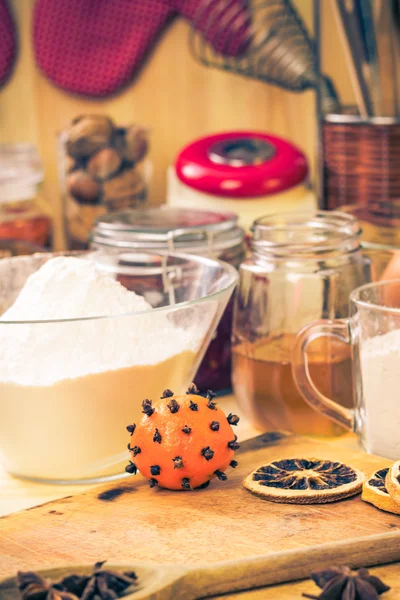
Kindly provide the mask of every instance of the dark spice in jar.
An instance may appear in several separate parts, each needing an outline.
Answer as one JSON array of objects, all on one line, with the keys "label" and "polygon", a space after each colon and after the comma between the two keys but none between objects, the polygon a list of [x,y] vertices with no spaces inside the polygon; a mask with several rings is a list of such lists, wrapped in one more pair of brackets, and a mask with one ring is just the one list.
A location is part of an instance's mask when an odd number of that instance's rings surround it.
[{"label": "dark spice in jar", "polygon": [[[181,252],[219,259],[229,263],[238,268],[245,257],[245,233],[237,224],[236,214],[210,211],[188,210],[163,206],[159,208],[139,209],[106,215],[98,219],[91,235],[91,248],[105,252],[126,254],[127,260],[122,265],[127,267],[127,273],[119,277],[119,281],[127,288],[146,298],[154,308],[169,305],[169,297],[165,285],[165,275],[162,268],[155,263],[133,264],[129,262],[129,254],[144,252],[156,253],[162,251]],[[201,389],[211,388],[220,392],[231,389],[231,338],[233,315],[233,299],[230,299],[200,366],[195,379],[196,385]],[[183,293],[192,282],[191,273],[182,270],[179,288]],[[176,264],[171,259],[171,270]],[[180,297],[176,297],[176,302],[180,301]]]}]

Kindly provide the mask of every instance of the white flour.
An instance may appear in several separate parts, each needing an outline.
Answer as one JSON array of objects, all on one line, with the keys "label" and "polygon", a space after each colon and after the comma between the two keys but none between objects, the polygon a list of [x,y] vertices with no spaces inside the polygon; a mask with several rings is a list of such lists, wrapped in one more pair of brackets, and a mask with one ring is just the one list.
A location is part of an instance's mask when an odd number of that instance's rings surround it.
[{"label": "white flour", "polygon": [[[193,333],[193,323],[190,330],[174,325],[164,311],[148,312],[139,316],[130,314],[152,309],[145,299],[126,289],[110,275],[88,260],[69,257],[58,257],[50,260],[28,279],[15,304],[0,317],[0,381],[35,386],[49,385],[62,380],[138,365],[151,365],[159,363],[186,350],[196,350],[203,331]],[[9,321],[69,319],[104,315],[108,317],[89,321],[38,323],[16,325],[3,323]]]},{"label": "white flour", "polygon": [[13,320],[17,321],[26,320],[44,320],[67,319],[108,315],[118,315],[147,310],[151,307],[144,298],[128,290],[117,281],[108,273],[97,267],[95,263],[89,260],[61,256],[49,260],[37,271],[29,277],[12,307],[1,316],[2,321]]},{"label": "white flour", "polygon": [[400,330],[395,330],[386,334],[372,338],[364,342],[361,353],[361,363],[363,398],[364,408],[360,417],[364,420],[364,437],[366,449],[371,452],[392,459],[399,459],[400,453]]}]

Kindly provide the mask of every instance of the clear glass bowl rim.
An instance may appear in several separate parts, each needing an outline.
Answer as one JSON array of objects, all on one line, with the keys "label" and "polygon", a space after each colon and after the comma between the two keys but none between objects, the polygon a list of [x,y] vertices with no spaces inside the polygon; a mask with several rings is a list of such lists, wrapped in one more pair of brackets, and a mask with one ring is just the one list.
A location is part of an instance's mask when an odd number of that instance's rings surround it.
[{"label": "clear glass bowl rim", "polygon": [[[239,275],[235,267],[224,261],[218,259],[183,253],[167,252],[158,251],[156,255],[171,257],[192,262],[217,266],[218,264],[229,276],[228,283],[217,291],[200,297],[175,304],[142,311],[136,311],[128,313],[103,315],[88,317],[82,317],[66,319],[37,320],[5,321],[0,321],[0,326],[21,325],[37,325],[55,323],[72,323],[124,318],[140,315],[153,314],[163,312],[173,312],[180,309],[201,303],[206,302],[234,289],[238,281]],[[83,251],[75,253],[65,253],[69,255],[81,256],[88,255],[92,256],[97,254],[104,255],[101,251]],[[50,258],[62,255],[64,253],[55,252],[44,254]],[[107,269],[115,272],[119,271],[117,266],[113,269]],[[149,254],[154,255],[154,252],[148,253],[141,251],[140,254]],[[36,254],[31,257],[40,257],[40,254]]]}]

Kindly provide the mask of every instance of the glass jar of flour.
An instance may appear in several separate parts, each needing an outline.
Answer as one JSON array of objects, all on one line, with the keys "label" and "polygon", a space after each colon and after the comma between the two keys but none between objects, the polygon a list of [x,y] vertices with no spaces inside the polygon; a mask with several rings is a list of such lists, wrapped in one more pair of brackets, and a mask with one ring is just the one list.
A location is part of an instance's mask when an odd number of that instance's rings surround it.
[{"label": "glass jar of flour", "polygon": [[[238,268],[245,256],[244,232],[237,224],[236,214],[210,211],[201,211],[163,206],[158,208],[140,209],[106,215],[97,220],[91,235],[91,248],[120,253],[119,261],[126,261],[130,267],[134,267],[137,278],[135,285],[135,291],[144,295],[153,306],[157,306],[157,295],[161,304],[163,300],[160,288],[159,265],[151,263],[148,254],[145,261],[139,264],[137,252],[141,250],[147,252],[166,250],[200,255],[225,261]],[[231,390],[231,337],[233,304],[231,300],[227,307],[196,376],[195,382],[199,389],[212,389],[216,391]],[[135,265],[132,264],[129,252],[135,250]]]}]

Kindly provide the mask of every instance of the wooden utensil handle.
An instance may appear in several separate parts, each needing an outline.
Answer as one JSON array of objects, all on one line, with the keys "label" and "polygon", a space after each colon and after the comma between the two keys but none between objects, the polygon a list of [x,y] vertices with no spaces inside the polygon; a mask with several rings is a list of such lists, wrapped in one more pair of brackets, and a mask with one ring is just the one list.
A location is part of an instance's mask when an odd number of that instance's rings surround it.
[{"label": "wooden utensil handle", "polygon": [[189,571],[184,578],[186,590],[186,596],[178,596],[183,600],[193,600],[197,598],[266,586],[295,580],[308,578],[313,571],[334,565],[347,565],[351,567],[364,567],[393,562],[400,560],[400,547],[397,532],[390,532],[384,536],[379,535],[362,538],[349,542],[336,542],[309,548],[301,548],[273,555],[251,559],[244,559],[222,563]]}]

